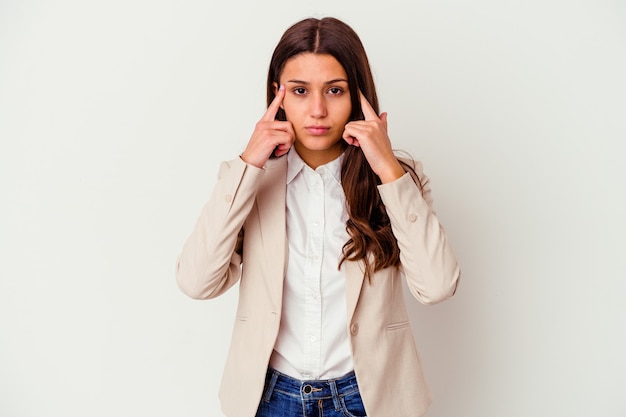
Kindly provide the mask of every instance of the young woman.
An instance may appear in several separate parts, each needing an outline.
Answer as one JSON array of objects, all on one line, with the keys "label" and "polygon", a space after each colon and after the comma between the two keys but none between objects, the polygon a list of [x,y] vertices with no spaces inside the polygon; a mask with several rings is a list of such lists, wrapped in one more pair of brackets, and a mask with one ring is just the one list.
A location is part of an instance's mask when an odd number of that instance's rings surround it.
[{"label": "young woman", "polygon": [[416,417],[425,414],[430,401],[403,298],[401,279],[405,278],[412,295],[425,304],[436,303],[454,295],[460,271],[443,230],[432,209],[431,192],[420,163],[395,157],[387,131],[387,115],[379,112],[375,88],[366,53],[356,33],[347,24],[332,18],[301,20],[286,31],[277,46],[270,62],[267,87],[268,107],[239,158],[222,163],[214,190],[177,262],[177,282],[182,291],[195,299],[215,298],[239,282],[239,303],[220,392],[223,412],[230,417],[296,417],[323,416]]}]

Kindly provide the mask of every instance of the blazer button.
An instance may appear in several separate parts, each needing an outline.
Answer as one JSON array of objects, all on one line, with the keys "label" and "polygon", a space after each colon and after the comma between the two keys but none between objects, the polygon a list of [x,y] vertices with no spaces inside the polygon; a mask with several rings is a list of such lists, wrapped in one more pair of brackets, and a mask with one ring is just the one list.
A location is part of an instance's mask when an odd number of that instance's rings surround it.
[{"label": "blazer button", "polygon": [[357,323],[353,323],[351,326],[350,331],[353,336],[356,336],[358,333],[359,328]]},{"label": "blazer button", "polygon": [[409,222],[413,223],[414,222],[417,220],[417,215],[415,214],[410,214],[408,218]]},{"label": "blazer button", "polygon": [[225,201],[228,203],[232,201],[232,196],[230,195],[226,195],[225,197]]}]

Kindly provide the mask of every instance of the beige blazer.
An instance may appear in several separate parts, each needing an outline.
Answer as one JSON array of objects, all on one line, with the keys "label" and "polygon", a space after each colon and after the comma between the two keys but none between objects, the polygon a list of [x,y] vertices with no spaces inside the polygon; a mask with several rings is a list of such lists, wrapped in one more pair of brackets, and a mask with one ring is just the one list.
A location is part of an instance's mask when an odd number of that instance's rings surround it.
[{"label": "beige blazer", "polygon": [[[215,188],[177,262],[177,283],[183,292],[196,299],[207,299],[219,296],[239,281],[239,298],[230,347],[222,379],[220,396],[223,412],[229,417],[254,417],[262,394],[267,367],[280,328],[283,281],[287,259],[285,208],[287,158],[270,159],[263,170],[250,166],[239,159],[222,163]],[[418,417],[425,413],[431,400],[410,326],[403,295],[401,277],[405,276],[411,293],[424,304],[438,303],[454,294],[460,273],[458,265],[444,232],[431,208],[432,200],[427,178],[423,175],[421,164],[416,163],[416,170],[424,185],[423,195],[408,174],[396,181],[379,186],[379,191],[385,205],[401,251],[401,268],[388,268],[375,273],[370,282],[365,281],[361,262],[345,262],[347,314],[354,368],[368,417]]]}]

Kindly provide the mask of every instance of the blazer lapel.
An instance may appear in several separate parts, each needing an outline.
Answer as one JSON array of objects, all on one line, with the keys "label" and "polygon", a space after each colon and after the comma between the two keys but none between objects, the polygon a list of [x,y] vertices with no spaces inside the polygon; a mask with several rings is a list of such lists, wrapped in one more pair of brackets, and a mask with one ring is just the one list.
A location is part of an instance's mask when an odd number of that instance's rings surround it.
[{"label": "blazer lapel", "polygon": [[346,288],[346,307],[348,323],[351,322],[360,294],[364,279],[364,265],[362,261],[346,261],[343,265],[345,266]]},{"label": "blazer lapel", "polygon": [[275,159],[269,159],[266,165],[263,181],[256,198],[259,213],[261,237],[266,262],[267,276],[270,277],[271,293],[273,303],[278,309],[282,304],[282,294],[283,282],[286,266],[287,247],[286,236],[286,210],[285,206],[286,196],[287,157],[282,157]]}]

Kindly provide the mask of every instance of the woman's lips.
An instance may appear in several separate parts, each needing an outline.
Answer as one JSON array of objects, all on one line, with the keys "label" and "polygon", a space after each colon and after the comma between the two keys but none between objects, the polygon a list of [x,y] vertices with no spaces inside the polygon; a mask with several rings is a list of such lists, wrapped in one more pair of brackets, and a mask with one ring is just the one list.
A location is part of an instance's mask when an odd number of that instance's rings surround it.
[{"label": "woman's lips", "polygon": [[305,128],[308,133],[312,135],[323,135],[327,133],[330,129],[330,127],[322,126],[308,126]]}]

